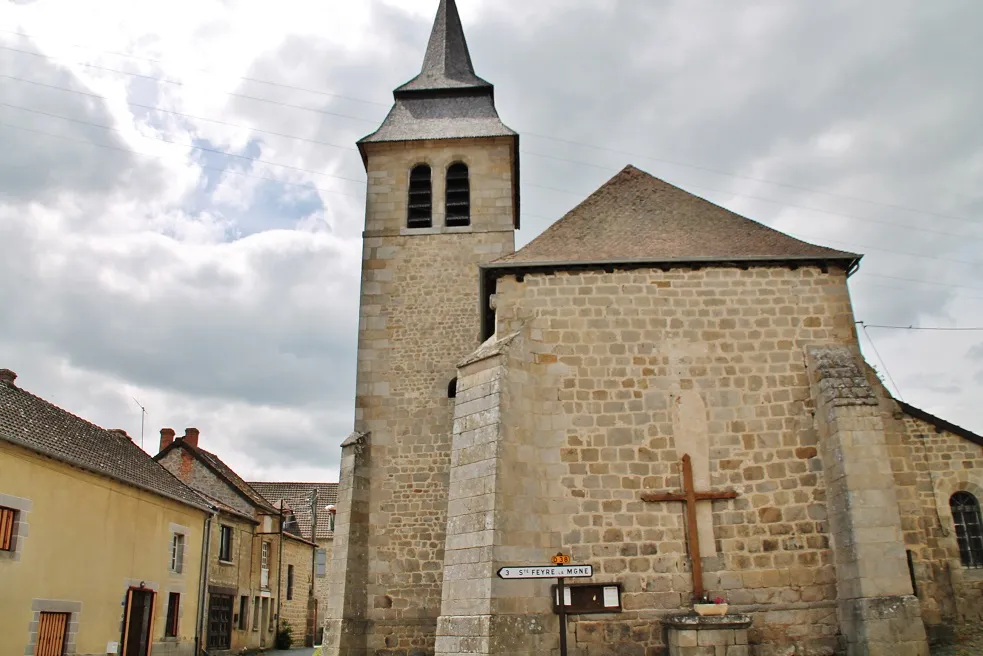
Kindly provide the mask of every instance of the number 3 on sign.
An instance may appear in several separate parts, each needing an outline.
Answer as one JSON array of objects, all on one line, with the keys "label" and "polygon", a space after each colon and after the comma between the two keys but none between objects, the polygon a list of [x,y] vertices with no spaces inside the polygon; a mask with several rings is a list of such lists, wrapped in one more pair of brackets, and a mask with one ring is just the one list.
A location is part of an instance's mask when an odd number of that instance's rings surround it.
[{"label": "number 3 on sign", "polygon": [[556,554],[558,555],[553,556],[551,560],[554,565],[566,565],[570,563],[571,559],[569,555],[565,555],[561,553]]}]

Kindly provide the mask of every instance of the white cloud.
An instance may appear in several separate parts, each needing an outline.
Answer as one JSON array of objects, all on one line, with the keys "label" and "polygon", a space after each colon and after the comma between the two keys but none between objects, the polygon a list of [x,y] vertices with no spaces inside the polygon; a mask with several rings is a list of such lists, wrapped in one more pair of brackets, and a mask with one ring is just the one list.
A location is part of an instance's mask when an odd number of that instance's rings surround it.
[{"label": "white cloud", "polygon": [[[17,370],[25,387],[107,426],[139,427],[135,396],[150,409],[147,436],[152,445],[161,425],[200,427],[203,443],[251,478],[333,478],[339,443],[351,427],[364,172],[353,143],[385,116],[391,89],[418,71],[436,0],[374,0],[346,4],[293,0],[276,6],[240,0],[153,2],[40,0],[0,4],[0,24],[31,39],[0,31],[0,46],[44,53],[49,59],[3,50],[0,74],[70,89],[66,92],[0,77],[1,101],[35,111],[0,106],[0,121],[36,131],[0,129],[0,302],[17,310],[0,316],[0,364]],[[857,319],[881,324],[983,325],[983,285],[980,280],[983,138],[977,127],[983,103],[973,64],[983,52],[979,7],[900,2],[795,4],[772,2],[609,3],[603,0],[485,1],[460,3],[477,72],[494,83],[504,122],[523,133],[523,245],[628,162],[794,235],[868,255],[852,283]],[[983,391],[979,333],[930,333],[882,330],[871,334],[907,401],[981,432],[983,416],[975,400]],[[599,145],[616,152],[544,139],[541,134]],[[225,158],[191,144],[254,158]]]}]

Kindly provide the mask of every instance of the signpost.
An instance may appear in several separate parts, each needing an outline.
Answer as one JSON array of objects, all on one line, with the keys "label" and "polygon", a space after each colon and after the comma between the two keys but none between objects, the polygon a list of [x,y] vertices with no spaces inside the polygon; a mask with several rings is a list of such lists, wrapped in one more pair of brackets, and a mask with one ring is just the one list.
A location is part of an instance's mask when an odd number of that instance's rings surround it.
[{"label": "signpost", "polygon": [[527,579],[538,579],[557,578],[557,592],[559,596],[558,612],[560,627],[560,656],[567,656],[567,633],[564,582],[564,578],[588,578],[593,576],[593,570],[592,565],[570,565],[571,559],[569,555],[559,553],[552,557],[553,566],[501,567],[497,573],[499,577],[506,580]]}]

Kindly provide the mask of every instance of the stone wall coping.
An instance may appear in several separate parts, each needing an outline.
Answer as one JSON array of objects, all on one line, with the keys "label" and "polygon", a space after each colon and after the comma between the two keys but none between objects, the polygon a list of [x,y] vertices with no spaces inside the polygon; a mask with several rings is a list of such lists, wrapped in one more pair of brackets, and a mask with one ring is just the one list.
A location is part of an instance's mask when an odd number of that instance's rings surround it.
[{"label": "stone wall coping", "polygon": [[748,629],[752,623],[752,617],[744,614],[729,614],[721,616],[701,616],[694,613],[683,615],[670,615],[661,619],[661,623],[678,630],[714,630],[737,629]]}]

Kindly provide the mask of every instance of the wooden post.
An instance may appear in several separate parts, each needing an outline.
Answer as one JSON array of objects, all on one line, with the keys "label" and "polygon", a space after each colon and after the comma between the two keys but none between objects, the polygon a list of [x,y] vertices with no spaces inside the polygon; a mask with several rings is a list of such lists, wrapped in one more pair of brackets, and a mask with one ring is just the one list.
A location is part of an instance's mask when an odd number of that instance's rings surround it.
[{"label": "wooden post", "polygon": [[688,453],[682,457],[683,493],[646,493],[641,495],[641,499],[646,502],[683,502],[686,506],[686,522],[688,550],[691,563],[694,595],[699,599],[704,593],[704,588],[702,574],[702,563],[700,553],[699,533],[697,525],[696,506],[697,501],[711,500],[732,499],[739,497],[738,492],[731,490],[716,492],[711,491],[703,492],[696,492],[693,477],[692,462]]}]

